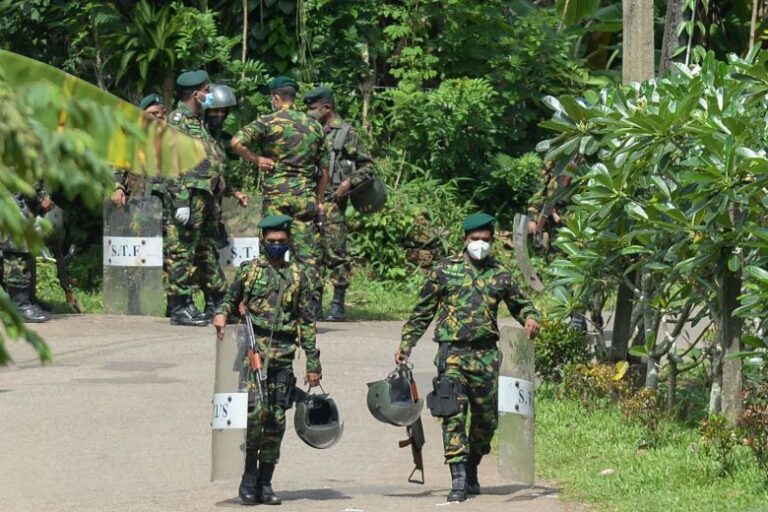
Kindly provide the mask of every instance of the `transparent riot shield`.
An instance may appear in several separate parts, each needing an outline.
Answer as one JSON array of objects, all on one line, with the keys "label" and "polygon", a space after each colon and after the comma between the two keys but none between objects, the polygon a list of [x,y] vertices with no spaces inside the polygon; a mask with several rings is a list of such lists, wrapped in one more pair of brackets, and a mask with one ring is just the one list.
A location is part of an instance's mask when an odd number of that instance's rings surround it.
[{"label": "transparent riot shield", "polygon": [[164,316],[163,255],[162,216],[162,204],[159,198],[150,196],[133,199],[124,206],[118,207],[107,201],[104,207],[103,265],[103,304],[106,313],[131,315]]},{"label": "transparent riot shield", "polygon": [[531,263],[528,251],[528,218],[526,215],[516,214],[513,222],[514,226],[513,233],[513,245],[517,264],[525,280],[532,289],[537,292],[541,292],[544,287]]},{"label": "transparent riot shield", "polygon": [[212,456],[211,481],[239,478],[244,470],[248,407],[248,389],[247,340],[244,326],[240,324],[226,326],[224,340],[216,341],[216,364],[214,390],[212,405]]},{"label": "transparent riot shield", "polygon": [[242,263],[258,257],[259,253],[259,231],[257,225],[261,218],[262,203],[260,199],[250,199],[247,207],[241,207],[235,198],[225,198],[222,203],[222,219],[227,235],[227,245],[220,250],[220,264],[228,279],[231,282],[235,272]]},{"label": "transparent riot shield", "polygon": [[534,344],[528,340],[524,330],[516,327],[506,327],[501,329],[500,347],[502,360],[498,385],[498,401],[499,423],[498,431],[499,447],[499,471],[502,477],[524,485],[533,485],[535,480],[534,467]]}]

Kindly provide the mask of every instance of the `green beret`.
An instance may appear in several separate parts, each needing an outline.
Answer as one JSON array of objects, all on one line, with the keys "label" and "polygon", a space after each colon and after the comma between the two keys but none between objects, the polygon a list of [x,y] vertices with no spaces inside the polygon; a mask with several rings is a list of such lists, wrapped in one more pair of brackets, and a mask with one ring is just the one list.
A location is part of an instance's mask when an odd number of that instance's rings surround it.
[{"label": "green beret", "polygon": [[285,87],[291,87],[298,91],[299,87],[298,84],[293,78],[283,76],[279,76],[274,78],[269,82],[268,86],[270,91],[280,88]]},{"label": "green beret", "polygon": [[472,214],[466,217],[463,223],[463,229],[465,233],[477,230],[486,229],[494,230],[494,217],[484,213],[480,212],[478,213]]},{"label": "green beret", "polygon": [[181,73],[178,77],[176,82],[179,87],[185,89],[197,88],[198,87],[209,81],[209,74],[204,70],[198,70],[194,71],[189,71]]},{"label": "green beret", "polygon": [[151,106],[156,105],[163,105],[163,99],[160,95],[156,93],[152,93],[144,97],[139,104],[139,107],[144,110]]},{"label": "green beret", "polygon": [[319,101],[333,99],[333,92],[330,88],[321,86],[313,89],[307,93],[304,97],[304,101],[306,105],[310,105]]},{"label": "green beret", "polygon": [[282,230],[289,231],[292,223],[292,218],[287,215],[268,215],[259,222],[257,226],[263,230]]}]

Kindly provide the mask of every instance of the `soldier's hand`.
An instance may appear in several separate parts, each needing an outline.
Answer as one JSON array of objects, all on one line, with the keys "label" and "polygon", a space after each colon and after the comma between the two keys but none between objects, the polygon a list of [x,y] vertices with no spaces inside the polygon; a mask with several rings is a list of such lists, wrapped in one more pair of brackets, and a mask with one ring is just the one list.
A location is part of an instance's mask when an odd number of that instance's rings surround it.
[{"label": "soldier's hand", "polygon": [[402,353],[400,349],[396,350],[395,357],[394,357],[396,365],[406,364],[409,356],[406,354]]},{"label": "soldier's hand", "polygon": [[528,340],[533,340],[537,335],[539,331],[540,327],[537,321],[534,318],[530,317],[525,321],[525,329],[527,336]]},{"label": "soldier's hand", "polygon": [[233,193],[233,197],[238,200],[239,203],[241,207],[247,207],[248,205],[248,197],[246,193],[239,191]]},{"label": "soldier's hand", "polygon": [[216,329],[217,339],[219,340],[223,340],[225,327],[227,322],[226,321],[226,316],[222,314],[216,314],[213,320],[213,324]]},{"label": "soldier's hand", "polygon": [[562,224],[562,220],[561,216],[557,213],[557,211],[553,209],[551,216],[551,217],[555,224]]},{"label": "soldier's hand", "polygon": [[190,207],[180,207],[177,208],[174,216],[177,221],[182,224],[186,225],[189,221],[191,215],[191,211]]},{"label": "soldier's hand", "polygon": [[318,386],[322,378],[322,373],[318,372],[307,372],[305,379],[305,383],[312,387]]},{"label": "soldier's hand", "polygon": [[344,179],[335,191],[335,197],[339,198],[347,197],[346,196],[351,188],[351,179]]},{"label": "soldier's hand", "polygon": [[538,229],[538,227],[537,223],[533,221],[529,221],[528,224],[528,232],[532,234],[536,233]]},{"label": "soldier's hand", "polygon": [[40,208],[41,206],[42,211],[46,213],[51,211],[54,207],[55,206],[53,202],[49,196],[45,195],[42,199],[40,203]]},{"label": "soldier's hand", "polygon": [[274,169],[275,163],[272,159],[265,157],[257,157],[257,165],[260,170],[266,172],[270,172]]},{"label": "soldier's hand", "polygon": [[121,189],[116,189],[111,196],[111,200],[114,205],[120,207],[125,205],[127,200],[125,192]]}]

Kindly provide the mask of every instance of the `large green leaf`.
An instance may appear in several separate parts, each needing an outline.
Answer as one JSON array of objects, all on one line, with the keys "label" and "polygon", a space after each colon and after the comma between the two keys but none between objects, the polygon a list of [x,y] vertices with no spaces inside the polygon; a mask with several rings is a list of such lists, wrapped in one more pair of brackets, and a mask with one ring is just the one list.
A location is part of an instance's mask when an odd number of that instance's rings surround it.
[{"label": "large green leaf", "polygon": [[137,107],[110,94],[87,82],[40,62],[8,51],[0,50],[0,67],[4,70],[6,82],[17,90],[33,87],[43,82],[55,87],[63,97],[88,100],[105,108],[105,112],[122,121],[117,125],[122,127],[111,133],[104,133],[79,124],[69,116],[67,111],[47,112],[43,109],[32,112],[39,122],[44,123],[48,128],[61,130],[76,129],[86,133],[93,139],[93,150],[112,166],[148,175],[176,176],[187,172],[204,163],[206,156],[206,149],[202,141],[190,137],[164,122],[159,122],[147,116]]}]

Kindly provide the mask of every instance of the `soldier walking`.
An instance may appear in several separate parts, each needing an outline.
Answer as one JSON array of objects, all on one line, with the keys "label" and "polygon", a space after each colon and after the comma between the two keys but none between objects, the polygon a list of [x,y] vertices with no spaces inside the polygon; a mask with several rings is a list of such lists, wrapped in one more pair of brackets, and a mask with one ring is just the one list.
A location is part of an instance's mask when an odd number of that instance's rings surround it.
[{"label": "soldier walking", "polygon": [[[319,123],[306,114],[295,109],[294,105],[298,88],[296,81],[287,77],[276,77],[269,84],[273,113],[262,116],[239,130],[232,138],[231,145],[234,151],[247,161],[253,163],[264,176],[262,183],[263,202],[262,211],[263,217],[271,215],[287,215],[292,218],[292,239],[291,256],[306,268],[314,290],[317,285],[317,266],[319,258],[319,244],[316,221],[323,208],[323,200],[328,180],[327,162],[321,161],[323,130]],[[316,305],[319,299],[315,291],[313,300]]]},{"label": "soldier walking", "polygon": [[241,312],[249,315],[254,327],[254,335],[266,369],[267,399],[263,402],[255,403],[249,409],[247,432],[245,469],[239,488],[239,497],[244,504],[264,503],[270,505],[278,505],[282,502],[272,489],[272,477],[280,456],[280,448],[286,425],[286,410],[292,408],[295,379],[292,365],[297,346],[302,348],[306,357],[306,382],[311,386],[316,386],[322,378],[319,351],[316,347],[316,332],[312,300],[313,290],[304,266],[295,261],[288,263],[284,259],[291,242],[291,218],[284,215],[271,215],[262,219],[258,226],[262,230],[263,256],[241,265],[214,319],[218,339],[222,339],[227,320],[240,316]]},{"label": "soldier walking", "polygon": [[[421,290],[418,301],[409,319],[403,327],[401,343],[395,357],[397,364],[406,362],[413,348],[437,314],[434,340],[439,346],[436,361],[440,373],[449,379],[451,392],[445,407],[431,412],[442,418],[443,440],[445,461],[450,467],[452,486],[447,501],[465,501],[467,494],[480,494],[478,467],[483,456],[490,452],[491,441],[498,424],[497,402],[498,396],[499,351],[497,345],[499,334],[497,319],[499,304],[503,301],[512,315],[524,326],[529,339],[533,339],[539,331],[537,310],[519,289],[510,271],[490,255],[494,232],[494,217],[478,212],[464,219],[464,251],[462,255],[439,262],[429,274]],[[467,428],[468,412],[471,417]]]},{"label": "soldier walking", "polygon": [[180,100],[176,109],[169,115],[169,123],[189,135],[200,139],[207,143],[208,157],[205,164],[181,176],[168,187],[173,199],[174,216],[167,229],[168,245],[167,266],[168,288],[170,299],[171,325],[207,326],[209,321],[193,304],[193,291],[195,271],[206,277],[200,283],[211,313],[221,301],[226,289],[226,280],[219,264],[219,224],[215,215],[215,197],[224,187],[223,172],[224,156],[203,123],[203,111],[212,103],[208,74],[202,70],[182,73],[177,80],[180,93]]},{"label": "soldier walking", "polygon": [[318,87],[306,94],[304,100],[309,110],[309,115],[318,120],[323,126],[324,138],[323,145],[324,159],[329,165],[329,185],[326,190],[324,201],[321,237],[322,256],[320,261],[318,294],[321,298],[326,272],[330,272],[330,278],[334,291],[329,314],[324,320],[329,321],[345,321],[345,295],[348,287],[351,267],[346,245],[348,232],[345,215],[350,190],[371,177],[373,173],[373,159],[357,131],[337,113],[334,95],[331,89],[324,87]]}]

